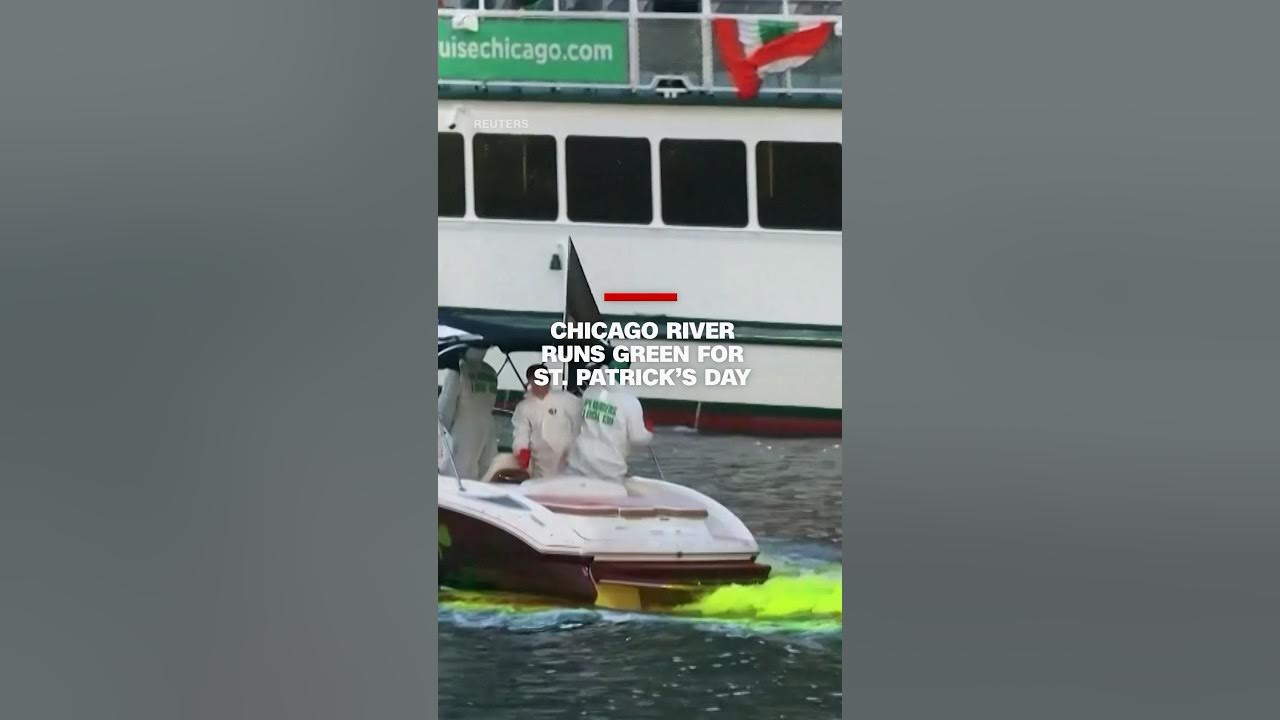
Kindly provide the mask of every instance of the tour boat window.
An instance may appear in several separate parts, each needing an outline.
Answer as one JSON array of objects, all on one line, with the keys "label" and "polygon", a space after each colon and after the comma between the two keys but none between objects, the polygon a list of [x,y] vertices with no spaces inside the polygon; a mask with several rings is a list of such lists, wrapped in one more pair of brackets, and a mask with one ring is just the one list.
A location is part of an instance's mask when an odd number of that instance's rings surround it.
[{"label": "tour boat window", "polygon": [[567,215],[571,221],[629,224],[649,224],[653,218],[650,143],[644,138],[568,136],[566,140]]},{"label": "tour boat window", "polygon": [[461,217],[465,215],[466,209],[465,188],[466,178],[464,156],[464,141],[462,135],[457,133],[438,133],[439,156],[438,177],[438,217]]},{"label": "tour boat window", "polygon": [[476,134],[473,139],[473,153],[476,215],[484,218],[552,221],[557,220],[559,208],[557,181],[556,143],[554,137],[498,134]]},{"label": "tour boat window", "polygon": [[781,142],[760,142],[756,148],[756,165],[758,220],[761,227],[783,229],[822,230],[840,230],[842,224],[841,189],[841,143]]},{"label": "tour boat window", "polygon": [[743,142],[731,140],[687,140],[665,139],[660,142],[662,217],[667,225],[737,227],[745,227],[748,222],[748,207],[745,146]]}]

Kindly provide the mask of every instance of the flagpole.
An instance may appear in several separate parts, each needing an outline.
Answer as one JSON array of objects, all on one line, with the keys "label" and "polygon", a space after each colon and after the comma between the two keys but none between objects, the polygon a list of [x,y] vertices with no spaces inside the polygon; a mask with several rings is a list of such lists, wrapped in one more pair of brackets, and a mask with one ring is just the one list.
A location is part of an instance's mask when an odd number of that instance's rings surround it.
[{"label": "flagpole", "polygon": [[[562,319],[566,326],[569,321],[569,280],[571,273],[571,260],[573,256],[573,243],[572,236],[568,236],[567,247],[563,264],[564,270],[564,280],[562,290],[563,308]],[[563,382],[562,390],[568,391],[571,386],[568,374],[571,370],[571,363],[566,362],[561,364],[565,374]]]}]

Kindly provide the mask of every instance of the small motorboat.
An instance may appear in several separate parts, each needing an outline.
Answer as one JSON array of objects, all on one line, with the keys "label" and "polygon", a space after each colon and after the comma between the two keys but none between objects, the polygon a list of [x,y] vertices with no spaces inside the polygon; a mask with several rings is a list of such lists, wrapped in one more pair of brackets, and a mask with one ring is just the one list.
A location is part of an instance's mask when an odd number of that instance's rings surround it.
[{"label": "small motorboat", "polygon": [[[484,479],[460,479],[456,470],[438,473],[439,584],[462,590],[486,590],[541,595],[617,609],[649,609],[680,605],[720,585],[761,583],[769,577],[770,567],[758,562],[759,548],[750,531],[738,517],[716,501],[690,488],[660,479],[633,476],[622,481],[570,476],[532,479],[512,466],[496,462]],[[544,327],[497,325],[491,321],[474,322],[464,314],[440,310],[439,352],[440,368],[450,367],[467,347],[496,347],[506,355],[505,370],[513,352],[536,352],[544,345],[555,345],[549,320]],[[567,316],[580,318],[595,313],[589,289],[569,287]],[[585,285],[571,248],[570,275]]]},{"label": "small motorboat", "polygon": [[680,605],[717,586],[731,583],[752,584],[765,581],[771,568],[756,561],[759,550],[749,530],[729,510],[696,491],[665,481],[634,477],[623,483],[578,477],[483,482],[440,476],[438,481],[439,561],[440,583],[449,587],[535,594],[618,609],[646,609]]}]

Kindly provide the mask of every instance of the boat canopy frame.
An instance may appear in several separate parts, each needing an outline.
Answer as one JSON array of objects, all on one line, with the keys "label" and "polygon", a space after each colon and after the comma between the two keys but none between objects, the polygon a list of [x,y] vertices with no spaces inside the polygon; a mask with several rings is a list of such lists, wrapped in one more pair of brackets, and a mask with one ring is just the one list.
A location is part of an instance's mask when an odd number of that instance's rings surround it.
[{"label": "boat canopy frame", "polygon": [[441,308],[439,314],[438,368],[443,369],[456,369],[458,358],[468,348],[496,348],[502,352],[509,364],[511,354],[521,352],[540,352],[544,346],[602,346],[609,349],[610,343],[592,339],[557,339],[552,332],[552,327],[558,319],[546,316],[523,316],[511,315],[499,317]]}]

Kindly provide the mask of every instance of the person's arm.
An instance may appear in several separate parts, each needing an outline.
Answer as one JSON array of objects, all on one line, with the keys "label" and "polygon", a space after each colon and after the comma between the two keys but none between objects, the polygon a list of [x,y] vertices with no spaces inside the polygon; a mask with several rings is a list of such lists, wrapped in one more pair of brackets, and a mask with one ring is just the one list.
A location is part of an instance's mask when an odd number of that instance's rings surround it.
[{"label": "person's arm", "polygon": [[532,422],[530,410],[530,401],[522,400],[516,407],[512,415],[513,435],[512,451],[517,453],[521,449],[526,449],[530,447],[532,428]]},{"label": "person's arm", "polygon": [[571,420],[571,428],[574,438],[579,434],[582,428],[583,420],[583,402],[581,397],[566,393],[568,400],[567,404]]},{"label": "person's arm", "polygon": [[530,409],[531,403],[527,400],[523,400],[516,407],[512,417],[513,429],[513,436],[512,451],[522,468],[527,468],[530,460],[532,427],[532,413]]},{"label": "person's arm", "polygon": [[633,398],[626,405],[626,416],[628,439],[633,446],[642,446],[647,445],[653,440],[653,434],[646,428],[642,407],[638,400]]},{"label": "person's arm", "polygon": [[497,442],[496,431],[492,417],[487,427],[487,431],[482,445],[479,459],[477,472],[482,473],[487,472],[494,460],[497,454]]},{"label": "person's arm", "polygon": [[438,410],[439,420],[446,429],[451,428],[455,418],[461,390],[461,372],[453,370],[447,370],[442,385],[441,393],[438,399]]}]

